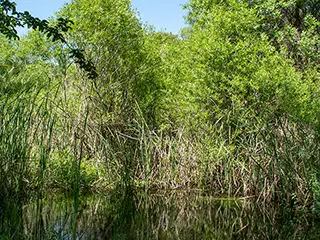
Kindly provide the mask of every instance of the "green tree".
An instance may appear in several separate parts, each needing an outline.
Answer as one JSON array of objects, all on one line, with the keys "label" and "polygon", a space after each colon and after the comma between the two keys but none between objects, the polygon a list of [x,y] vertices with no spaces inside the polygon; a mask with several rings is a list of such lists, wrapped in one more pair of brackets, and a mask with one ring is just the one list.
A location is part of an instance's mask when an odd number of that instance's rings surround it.
[{"label": "green tree", "polygon": [[108,1],[97,0],[93,1],[75,0],[64,8],[58,15],[70,19],[74,22],[73,29],[68,34],[68,40],[75,46],[85,49],[85,53],[92,61],[95,65],[99,76],[94,82],[90,93],[92,101],[92,105],[95,110],[96,117],[106,123],[119,123],[130,122],[136,114],[134,109],[137,101],[144,112],[148,107],[146,93],[150,91],[148,82],[153,81],[144,76],[149,75],[150,69],[151,61],[145,45],[144,30],[136,14],[131,8],[130,1],[124,0]]},{"label": "green tree", "polygon": [[236,1],[230,0],[226,1],[206,0],[192,0],[184,7],[189,10],[187,17],[187,20],[189,24],[204,22],[207,15],[214,11],[214,7],[218,5],[231,6],[236,2],[243,4],[250,8],[255,9],[260,17],[257,21],[258,28],[255,29],[262,33],[266,33],[271,43],[280,51],[283,49],[287,52],[289,58],[294,59],[297,69],[302,70],[308,67],[309,63],[313,67],[319,66],[319,55],[320,17],[320,6],[319,1],[311,0],[284,0],[280,1],[270,0],[265,1],[257,0],[250,0]]},{"label": "green tree", "polygon": [[[164,122],[169,122],[182,126],[200,126],[206,123],[212,124],[218,121],[225,126],[238,126],[256,118],[274,120],[280,118],[289,118],[300,122],[318,124],[319,109],[316,102],[319,95],[317,78],[318,74],[312,68],[300,75],[298,67],[292,63],[292,58],[288,58],[287,51],[280,51],[269,38],[267,32],[261,30],[264,17],[259,14],[260,9],[250,6],[247,2],[231,1],[191,1],[189,7],[192,6],[197,9],[190,16],[197,17],[188,28],[188,34],[184,40],[176,42],[166,48],[166,52],[162,57],[163,63],[164,103],[159,113]],[[223,119],[231,121],[229,125]]]}]

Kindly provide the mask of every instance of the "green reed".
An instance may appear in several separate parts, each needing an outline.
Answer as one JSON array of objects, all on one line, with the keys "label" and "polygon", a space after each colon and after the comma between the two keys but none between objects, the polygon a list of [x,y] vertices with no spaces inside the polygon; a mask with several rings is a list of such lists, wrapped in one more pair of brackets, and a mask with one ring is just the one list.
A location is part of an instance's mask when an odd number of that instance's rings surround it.
[{"label": "green reed", "polygon": [[[80,190],[89,187],[102,190],[116,187],[154,189],[200,189],[224,196],[253,197],[262,202],[280,200],[291,204],[310,205],[316,196],[315,190],[318,183],[319,165],[319,140],[316,129],[303,123],[298,124],[284,116],[270,120],[265,120],[259,117],[235,116],[226,112],[224,117],[211,124],[207,123],[195,128],[180,127],[164,130],[151,129],[137,103],[133,104],[130,109],[121,109],[116,113],[105,113],[97,107],[90,89],[81,83],[79,104],[75,105],[74,100],[61,81],[49,81],[41,86],[29,84],[15,91],[8,87],[13,80],[7,75],[7,85],[2,86],[0,113],[1,120],[0,139],[0,184],[2,189],[1,196],[3,198],[37,189],[42,191],[47,185],[72,191],[76,207],[79,203]],[[131,117],[125,120],[125,114]]]},{"label": "green reed", "polygon": [[33,106],[35,99],[31,97],[27,99],[22,96],[27,93],[25,92],[14,98],[10,98],[6,95],[2,95],[1,102],[1,128],[0,136],[1,140],[0,155],[1,163],[0,167],[1,189],[3,189],[2,193],[3,197],[7,197],[18,192],[25,190],[28,183],[31,179],[29,178],[30,174],[29,162],[31,157],[31,145],[30,141],[31,127],[33,119],[33,116],[36,110]]}]

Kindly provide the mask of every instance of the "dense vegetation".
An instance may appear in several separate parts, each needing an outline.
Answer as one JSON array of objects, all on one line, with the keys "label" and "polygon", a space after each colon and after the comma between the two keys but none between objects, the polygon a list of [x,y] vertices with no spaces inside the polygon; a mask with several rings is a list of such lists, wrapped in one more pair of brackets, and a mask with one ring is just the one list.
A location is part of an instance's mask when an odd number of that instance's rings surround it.
[{"label": "dense vegetation", "polygon": [[[8,39],[6,32],[0,38],[0,79],[1,83],[0,108],[1,123],[0,134],[0,199],[50,187],[77,191],[81,189],[102,190],[119,186],[152,189],[200,189],[226,196],[255,196],[260,202],[278,201],[318,208],[317,200],[320,195],[320,151],[320,71],[320,5],[318,1],[284,0],[249,1],[245,0],[191,0],[185,7],[188,11],[186,18],[188,26],[182,29],[179,36],[164,32],[158,32],[143,24],[128,0],[74,0],[57,13],[57,19],[49,19],[46,26],[58,24],[65,18],[73,22],[72,28],[62,32],[62,41],[55,41],[42,29],[38,28],[19,40]],[[88,75],[85,68],[70,56],[70,49],[84,49],[72,53],[81,53],[94,68],[94,75]],[[3,17],[6,10],[0,6]]]}]

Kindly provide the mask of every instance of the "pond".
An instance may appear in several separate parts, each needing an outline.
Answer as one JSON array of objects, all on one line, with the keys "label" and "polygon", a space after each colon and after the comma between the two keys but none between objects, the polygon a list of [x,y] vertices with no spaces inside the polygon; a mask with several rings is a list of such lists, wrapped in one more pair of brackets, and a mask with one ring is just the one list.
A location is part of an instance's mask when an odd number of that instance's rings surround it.
[{"label": "pond", "polygon": [[81,195],[78,199],[60,194],[48,194],[44,197],[37,196],[25,201],[11,201],[1,204],[0,213],[0,239],[65,239],[92,239],[96,240],[105,239],[248,239],[320,239],[320,222],[309,214],[303,213],[292,208],[257,203],[255,198],[241,199],[228,199],[218,198],[199,192],[191,192],[179,191],[148,193],[142,192],[134,192],[120,193],[116,191],[111,191],[103,194]]}]

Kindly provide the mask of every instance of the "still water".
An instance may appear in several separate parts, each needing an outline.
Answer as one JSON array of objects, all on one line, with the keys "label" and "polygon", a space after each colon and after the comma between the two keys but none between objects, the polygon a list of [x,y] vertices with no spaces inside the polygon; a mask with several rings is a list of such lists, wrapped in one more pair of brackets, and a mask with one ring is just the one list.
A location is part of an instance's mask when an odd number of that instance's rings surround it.
[{"label": "still water", "polygon": [[82,196],[77,199],[59,194],[50,194],[44,197],[34,197],[27,201],[11,201],[0,204],[0,239],[37,239],[41,240],[50,239],[92,239],[96,240],[105,239],[216,239],[320,239],[320,222],[311,215],[286,207],[258,204],[255,199],[221,199],[200,193],[181,192],[183,191],[150,193],[138,192],[119,193],[114,190],[107,193]]}]

